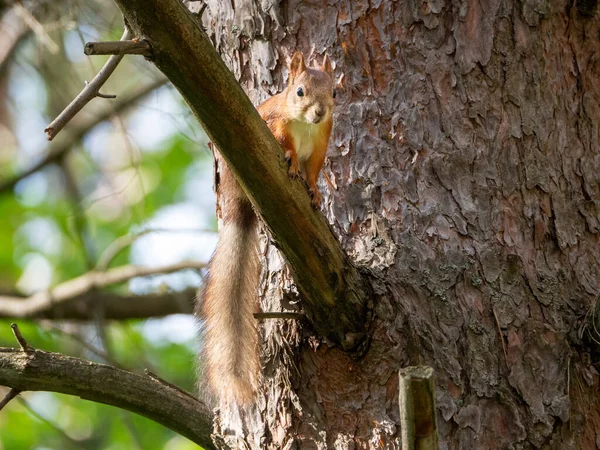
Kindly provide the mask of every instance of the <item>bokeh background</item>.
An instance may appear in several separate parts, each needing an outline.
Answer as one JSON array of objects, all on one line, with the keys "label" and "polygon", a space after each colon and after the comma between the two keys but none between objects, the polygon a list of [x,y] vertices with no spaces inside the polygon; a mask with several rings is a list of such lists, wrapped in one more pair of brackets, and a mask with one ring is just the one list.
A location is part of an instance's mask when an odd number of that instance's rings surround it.
[{"label": "bokeh background", "polygon": [[[108,268],[132,264],[157,268],[183,261],[207,261],[216,243],[211,154],[204,133],[176,91],[162,77],[152,65],[139,56],[126,56],[101,92],[118,95],[116,99],[96,98],[49,144],[43,129],[81,90],[86,80],[91,80],[108,57],[83,55],[83,47],[86,41],[118,40],[123,32],[123,19],[113,2],[104,0],[47,2],[41,0],[20,3],[0,2],[0,294],[25,297],[95,269],[117,240],[131,242],[109,260]],[[34,347],[115,365],[140,373],[147,368],[170,382],[193,392],[198,325],[191,315],[180,314],[146,320],[106,320],[99,311],[97,319],[87,322],[56,320],[17,320],[23,334]],[[197,448],[194,444],[147,419],[125,411],[63,395],[26,392],[0,412],[0,449],[180,449]],[[201,285],[204,272],[196,270],[184,270],[169,274],[138,278],[110,288],[115,292],[147,293],[183,290]],[[0,346],[16,347],[9,325],[13,320],[0,318]],[[62,147],[61,155],[27,177],[18,176]],[[0,386],[0,397],[8,391]],[[17,183],[6,183],[17,176]]]}]

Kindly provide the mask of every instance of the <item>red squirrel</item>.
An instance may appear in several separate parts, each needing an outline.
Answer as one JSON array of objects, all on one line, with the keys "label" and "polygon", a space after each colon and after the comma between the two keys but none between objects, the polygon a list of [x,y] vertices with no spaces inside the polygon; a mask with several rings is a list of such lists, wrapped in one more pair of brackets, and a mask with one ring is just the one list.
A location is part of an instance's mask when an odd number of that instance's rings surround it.
[{"label": "red squirrel", "polygon": [[[201,369],[216,397],[222,401],[245,404],[251,401],[258,387],[260,378],[260,366],[256,320],[253,315],[258,309],[259,264],[257,218],[249,200],[226,165],[222,163],[217,191],[223,198],[221,205],[222,220],[217,247],[210,261],[202,302],[197,305],[197,312],[204,322],[204,345]],[[268,99],[258,107],[258,111],[281,146],[289,163],[289,175],[293,177],[303,174],[308,184],[313,206],[318,207],[322,200],[317,185],[318,176],[323,164],[332,128],[335,91],[330,58],[326,55],[320,68],[310,68],[305,65],[303,54],[295,51],[290,63],[288,85],[284,91]]]}]

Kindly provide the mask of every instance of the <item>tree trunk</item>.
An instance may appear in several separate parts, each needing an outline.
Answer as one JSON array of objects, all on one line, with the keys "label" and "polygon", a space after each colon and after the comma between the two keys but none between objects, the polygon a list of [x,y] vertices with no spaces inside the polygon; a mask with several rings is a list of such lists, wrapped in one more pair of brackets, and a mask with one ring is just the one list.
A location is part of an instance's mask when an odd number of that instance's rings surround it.
[{"label": "tree trunk", "polygon": [[[286,58],[294,49],[332,56],[340,83],[332,140],[320,185],[325,197],[324,212],[347,252],[366,272],[375,291],[371,346],[358,360],[314,336],[305,324],[286,319],[262,321],[263,387],[257,404],[245,411],[221,406],[215,425],[221,446],[235,448],[400,449],[398,370],[407,365],[426,364],[435,368],[440,446],[449,449],[591,449],[600,448],[598,376],[586,325],[600,285],[600,154],[598,125],[600,118],[599,14],[594,0],[570,2],[474,0],[457,1],[327,0],[303,1],[209,0],[202,20],[217,49],[255,103],[283,89],[287,75]],[[261,305],[263,311],[293,311],[301,307],[283,262],[275,249],[265,243]]]}]

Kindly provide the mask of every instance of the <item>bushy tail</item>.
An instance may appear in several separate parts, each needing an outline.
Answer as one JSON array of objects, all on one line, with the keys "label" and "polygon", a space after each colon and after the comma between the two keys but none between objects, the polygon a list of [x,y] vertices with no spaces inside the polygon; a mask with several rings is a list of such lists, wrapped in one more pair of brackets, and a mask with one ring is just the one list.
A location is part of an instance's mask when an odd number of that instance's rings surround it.
[{"label": "bushy tail", "polygon": [[242,404],[251,400],[258,386],[259,374],[259,361],[257,327],[253,314],[258,308],[259,257],[258,252],[257,218],[247,197],[227,167],[223,163],[218,188],[219,195],[223,197],[221,204],[223,222],[219,232],[217,248],[211,259],[202,302],[198,306],[200,316],[204,321],[204,345],[202,365],[202,371],[213,391],[220,400]]}]

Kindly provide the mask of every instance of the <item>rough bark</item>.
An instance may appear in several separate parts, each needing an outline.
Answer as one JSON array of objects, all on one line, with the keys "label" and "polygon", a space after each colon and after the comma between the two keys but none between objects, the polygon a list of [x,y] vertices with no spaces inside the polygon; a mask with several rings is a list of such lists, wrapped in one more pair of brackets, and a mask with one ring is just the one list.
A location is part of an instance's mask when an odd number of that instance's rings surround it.
[{"label": "rough bark", "polygon": [[[598,375],[581,335],[600,282],[600,156],[598,123],[600,119],[599,15],[595,0],[576,3],[502,0],[458,1],[326,0],[305,1],[208,0],[202,19],[217,50],[255,103],[282,89],[286,79],[285,58],[294,50],[328,52],[345,87],[338,91],[335,129],[324,171],[331,183],[321,180],[325,215],[355,263],[369,270],[375,294],[375,323],[369,352],[359,361],[318,341],[294,321],[270,320],[263,324],[264,395],[251,411],[220,410],[216,431],[230,448],[269,448],[372,449],[400,447],[397,369],[410,364],[427,364],[435,368],[441,448],[594,449],[600,439]],[[269,245],[265,250],[262,307],[267,312],[289,307],[290,279],[278,253]]]}]

